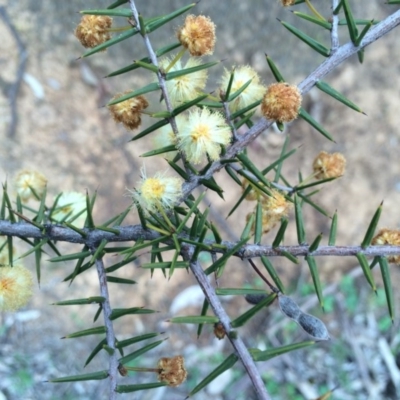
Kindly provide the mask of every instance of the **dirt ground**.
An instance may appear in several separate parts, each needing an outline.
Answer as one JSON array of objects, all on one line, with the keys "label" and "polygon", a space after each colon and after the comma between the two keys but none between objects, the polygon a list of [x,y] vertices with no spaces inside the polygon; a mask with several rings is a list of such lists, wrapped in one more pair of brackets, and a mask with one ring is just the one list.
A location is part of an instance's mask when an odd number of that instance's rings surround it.
[{"label": "dirt ground", "polygon": [[[0,60],[0,182],[9,181],[23,168],[38,170],[46,175],[51,198],[61,191],[98,192],[95,213],[98,221],[105,221],[127,207],[131,201],[125,192],[137,182],[143,161],[150,173],[167,167],[162,159],[143,160],[139,156],[152,148],[149,140],[129,142],[132,134],[113,122],[104,105],[116,93],[148,83],[148,74],[137,72],[114,78],[102,79],[105,75],[145,55],[145,49],[138,37],[90,58],[76,60],[84,51],[73,35],[73,31],[80,18],[76,11],[104,6],[106,1],[77,1],[64,2],[21,0],[17,2],[0,0],[27,51],[27,63],[16,104],[18,123],[14,132],[9,132],[11,117],[8,94],[17,74],[19,55],[15,40],[5,20],[0,20],[1,53]],[[299,171],[306,177],[310,172],[312,160],[319,151],[342,152],[348,161],[344,178],[325,186],[314,198],[331,216],[337,210],[339,217],[337,245],[354,245],[361,242],[373,214],[383,199],[384,205],[380,227],[400,228],[400,138],[399,127],[400,50],[398,29],[366,49],[364,64],[360,65],[354,56],[325,79],[335,88],[356,103],[367,115],[356,113],[314,89],[305,99],[304,106],[334,137],[336,143],[330,142],[303,121],[295,121],[282,135],[273,131],[264,134],[249,149],[252,159],[261,168],[278,158],[286,135],[290,135],[290,147],[299,149],[284,167],[283,174],[291,182],[296,182]],[[91,326],[95,308],[57,308],[48,304],[65,299],[97,295],[97,275],[93,270],[81,276],[70,286],[62,282],[73,266],[44,262],[42,282],[29,306],[14,315],[0,315],[0,399],[105,399],[105,384],[96,382],[56,385],[42,382],[50,378],[81,373],[84,360],[97,343],[96,339],[58,340],[67,334]],[[271,56],[289,82],[297,84],[323,60],[279,25],[276,16],[304,29],[309,28],[275,0],[244,2],[236,0],[221,2],[203,0],[193,12],[209,15],[217,24],[218,43],[213,59],[224,60],[211,75],[208,89],[212,91],[220,73],[233,65],[250,64],[257,70],[265,84],[274,82],[265,60],[265,53]],[[218,352],[229,354],[229,344],[215,341],[209,332],[197,341],[195,331],[165,322],[172,315],[175,305],[179,315],[198,313],[203,300],[193,286],[195,282],[190,274],[178,270],[170,282],[157,273],[152,279],[135,264],[123,270],[124,276],[137,281],[134,289],[112,290],[113,307],[144,306],[161,312],[144,318],[129,318],[116,327],[122,338],[147,332],[165,332],[170,339],[143,361],[146,365],[163,353],[184,354],[193,370]],[[233,217],[225,219],[241,191],[222,172],[216,178],[225,189],[225,201],[208,192],[203,206],[211,204],[210,215],[229,241],[239,237],[252,204],[244,204]],[[337,294],[334,314],[323,316],[338,337],[336,344],[345,339],[339,334],[343,326],[352,323],[358,335],[366,340],[360,332],[378,332],[363,323],[374,313],[365,304],[370,302],[366,283],[358,277],[355,288],[366,301],[358,311],[363,314],[358,318],[339,306],[343,295]],[[322,281],[326,286],[339,284],[346,272],[358,265],[352,258],[325,258],[318,261]],[[306,265],[296,266],[286,260],[272,260],[282,279],[300,297],[296,289],[310,281]],[[230,264],[231,272],[221,282],[222,286],[254,284],[258,281],[247,264],[237,261]],[[297,370],[290,376],[278,375],[283,363],[265,365],[266,374],[276,372],[274,379],[292,383],[302,395],[313,394],[313,381],[332,389],[334,381],[309,377],[304,391],[294,384]],[[122,399],[180,399],[210,370],[200,368],[192,377],[188,386],[170,393],[160,391],[152,397],[143,394],[121,395]],[[310,242],[321,232],[327,237],[331,221],[309,208],[305,210],[307,237]],[[354,6],[357,17],[382,19],[397,7],[374,1]],[[354,373],[354,381],[361,382],[360,389],[339,392],[342,399],[380,399],[383,391],[368,389],[360,371]],[[189,3],[177,0],[142,6],[143,15],[154,16]],[[173,40],[175,29],[182,19],[156,34],[153,40],[159,47]],[[245,380],[231,377],[230,395],[215,391],[215,399],[230,399],[232,394],[247,389]],[[224,300],[229,312],[243,312],[249,306],[241,299]],[[259,342],[258,328],[266,329],[265,322],[260,320],[252,325],[252,338],[247,341],[255,347]],[[386,338],[395,357],[399,340],[393,328]],[[106,357],[97,356],[89,370],[104,369]],[[284,240],[286,244],[296,244],[295,229],[291,229]],[[400,282],[399,270],[392,268],[393,286]],[[132,211],[125,223],[137,223],[137,215]],[[328,43],[329,37],[317,30],[317,38]],[[316,4],[325,16],[330,11],[316,0]],[[183,308],[179,295],[188,288],[182,301],[190,304]],[[312,360],[299,360],[312,371]],[[62,246],[70,253],[80,250],[73,246]],[[273,232],[263,238],[266,244],[275,237]],[[301,301],[311,301],[315,296],[308,294]],[[342,43],[347,40],[346,30],[342,29]],[[152,122],[150,118],[144,117],[144,127]],[[333,349],[322,347],[323,356]],[[277,394],[276,398],[286,399],[285,394]],[[197,398],[209,398],[207,394],[199,394]],[[26,263],[33,266],[33,259]]]}]

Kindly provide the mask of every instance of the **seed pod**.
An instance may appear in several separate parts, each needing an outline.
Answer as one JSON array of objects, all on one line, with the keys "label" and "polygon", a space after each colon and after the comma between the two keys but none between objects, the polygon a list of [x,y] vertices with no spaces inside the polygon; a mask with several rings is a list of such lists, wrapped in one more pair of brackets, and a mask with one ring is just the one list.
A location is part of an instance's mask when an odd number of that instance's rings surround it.
[{"label": "seed pod", "polygon": [[278,299],[281,310],[284,314],[290,318],[295,319],[293,320],[298,321],[298,319],[302,313],[302,312],[294,300],[287,296],[281,295],[279,295]]},{"label": "seed pod", "polygon": [[248,303],[256,305],[266,298],[267,296],[263,294],[249,294],[245,295],[245,298]]},{"label": "seed pod", "polygon": [[301,313],[297,321],[300,326],[310,335],[320,340],[329,340],[330,338],[329,333],[325,325],[321,320],[316,317],[312,315],[300,312]]},{"label": "seed pod", "polygon": [[118,370],[121,376],[125,376],[124,377],[128,375],[128,370],[121,364],[118,365]]},{"label": "seed pod", "polygon": [[224,338],[226,336],[226,332],[221,322],[217,322],[219,323],[214,324],[214,334],[216,338],[220,340]]}]

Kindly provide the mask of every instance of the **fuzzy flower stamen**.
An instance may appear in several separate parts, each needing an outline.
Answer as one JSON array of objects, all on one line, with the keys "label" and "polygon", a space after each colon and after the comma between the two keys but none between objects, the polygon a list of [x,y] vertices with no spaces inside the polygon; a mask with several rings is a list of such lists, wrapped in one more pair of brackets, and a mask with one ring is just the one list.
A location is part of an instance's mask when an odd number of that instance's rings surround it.
[{"label": "fuzzy flower stamen", "polygon": [[281,0],[281,4],[285,7],[287,7],[293,5],[294,5],[295,1],[296,0]]},{"label": "fuzzy flower stamen", "polygon": [[[156,135],[154,139],[154,143],[156,148],[161,148],[166,147],[172,145],[177,145],[177,137],[174,132],[170,124],[166,124],[158,130]],[[186,122],[186,119],[184,115],[180,114],[175,119],[178,131],[178,132],[182,130]],[[160,154],[168,160],[170,160],[174,158],[176,154],[176,151]]]},{"label": "fuzzy flower stamen", "polygon": [[168,386],[175,387],[179,386],[186,380],[187,376],[187,372],[184,365],[184,358],[181,356],[177,356],[170,358],[164,357],[159,360],[157,366],[159,370],[157,376],[158,380],[162,382],[166,382]]},{"label": "fuzzy flower stamen", "polygon": [[[149,103],[144,96],[139,95],[130,99],[123,101],[113,105],[108,106],[108,107],[113,118],[117,123],[122,123],[126,129],[133,130],[139,127],[141,123],[141,115],[142,111],[148,107]],[[115,95],[112,100],[115,100],[121,97],[125,94],[129,93],[129,91],[124,93]]]},{"label": "fuzzy flower stamen", "polygon": [[75,31],[75,35],[83,46],[86,48],[92,48],[105,42],[111,38],[110,30],[112,23],[112,18],[108,16],[88,15],[84,15],[81,20]]},{"label": "fuzzy flower stamen", "polygon": [[81,222],[86,218],[86,197],[84,194],[77,192],[64,192],[59,198],[57,202],[56,207],[50,216],[57,221],[63,221],[66,217],[70,218],[79,214],[78,221],[74,220],[74,223]]},{"label": "fuzzy flower stamen", "polygon": [[31,199],[40,200],[43,194],[46,187],[47,181],[44,175],[36,171],[24,169],[25,170],[20,171],[15,178],[14,184],[17,192],[24,203]]},{"label": "fuzzy flower stamen", "polygon": [[289,122],[297,118],[300,108],[302,100],[301,93],[297,87],[284,82],[280,82],[269,85],[262,101],[261,110],[265,118],[279,122]]},{"label": "fuzzy flower stamen", "polygon": [[346,161],[345,157],[340,153],[336,153],[330,154],[322,150],[313,161],[313,170],[317,179],[337,178],[343,175],[345,171]]},{"label": "fuzzy flower stamen", "polygon": [[177,37],[183,47],[187,49],[192,56],[197,56],[210,55],[213,53],[216,39],[215,34],[215,25],[209,17],[203,16],[188,15],[183,26],[178,29],[177,33]]},{"label": "fuzzy flower stamen", "polygon": [[[276,226],[276,225],[283,217],[287,217],[289,211],[292,205],[279,190],[271,189],[271,196],[265,196],[261,198],[262,206],[262,220],[263,232],[267,233]],[[249,219],[251,214],[246,217]]]},{"label": "fuzzy flower stamen", "polygon": [[[207,70],[205,69],[186,75],[182,75],[173,79],[167,80],[166,83],[167,90],[173,107],[178,106],[185,102],[191,101],[200,95],[203,89],[205,88],[208,75]],[[178,71],[185,69],[196,67],[201,65],[201,61],[191,57],[190,57],[183,68],[180,59],[172,66],[168,72]],[[170,65],[171,61],[169,58],[160,59],[160,67],[165,69]]]},{"label": "fuzzy flower stamen", "polygon": [[147,177],[144,167],[141,171],[142,178],[137,187],[133,190],[128,190],[133,196],[134,201],[145,211],[155,212],[160,208],[172,208],[176,202],[182,195],[182,183],[179,178],[169,177],[165,177],[165,173],[156,173],[154,177]]},{"label": "fuzzy flower stamen", "polygon": [[225,146],[229,144],[231,137],[231,132],[229,127],[226,123],[222,114],[210,112],[207,108],[193,110],[190,112],[187,123],[179,133],[178,137],[179,141],[178,146],[185,154],[188,161],[194,164],[198,164],[206,160],[207,155],[213,161],[217,160],[221,152],[221,145]]},{"label": "fuzzy flower stamen", "polygon": [[[384,228],[380,229],[376,236],[372,240],[372,245],[387,245],[400,246],[400,230],[390,229]],[[388,262],[396,264],[400,264],[400,255],[395,256],[388,256]]]},{"label": "fuzzy flower stamen", "polygon": [[[235,71],[230,93],[231,95],[237,91],[251,79],[251,82],[242,93],[229,103],[229,107],[232,113],[233,112],[240,110],[261,99],[265,91],[265,87],[260,82],[259,76],[255,70],[249,66],[244,66],[236,69]],[[225,91],[228,86],[231,76],[231,71],[225,69],[224,73],[221,80],[221,90]]]},{"label": "fuzzy flower stamen", "polygon": [[26,305],[31,297],[32,293],[33,281],[31,272],[21,265],[14,265],[13,267],[7,266],[0,267],[0,311],[14,311]]}]

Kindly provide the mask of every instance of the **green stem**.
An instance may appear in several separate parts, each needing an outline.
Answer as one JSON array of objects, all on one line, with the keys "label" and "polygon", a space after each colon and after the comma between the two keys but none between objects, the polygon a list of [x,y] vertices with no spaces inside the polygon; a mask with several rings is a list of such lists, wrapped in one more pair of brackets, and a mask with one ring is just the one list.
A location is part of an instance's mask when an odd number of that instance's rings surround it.
[{"label": "green stem", "polygon": [[165,70],[165,73],[168,73],[171,68],[180,60],[186,51],[186,48],[182,48],[177,54]]},{"label": "green stem", "polygon": [[323,21],[327,21],[326,20],[315,8],[311,3],[310,0],[305,0],[305,1],[307,5],[310,9],[313,14],[318,18]]}]

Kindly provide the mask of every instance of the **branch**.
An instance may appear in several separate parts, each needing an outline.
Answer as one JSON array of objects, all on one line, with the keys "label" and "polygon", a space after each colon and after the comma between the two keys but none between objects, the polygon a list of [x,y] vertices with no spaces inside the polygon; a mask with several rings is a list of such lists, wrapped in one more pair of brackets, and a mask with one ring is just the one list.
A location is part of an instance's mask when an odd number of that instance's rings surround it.
[{"label": "branch", "polygon": [[[113,350],[113,354],[110,354],[108,375],[109,379],[109,400],[117,400],[117,393],[115,390],[117,385],[118,367],[118,363],[117,354],[115,346],[116,339],[115,336],[112,322],[110,318],[112,311],[110,303],[106,274],[103,261],[102,259],[96,259],[95,262],[99,279],[100,289],[101,296],[105,298],[104,302],[102,304],[104,320],[106,331],[107,346]],[[91,248],[91,252],[95,252],[95,248]]]},{"label": "branch", "polygon": [[[317,82],[322,79],[331,72],[339,65],[348,58],[356,53],[363,48],[371,44],[389,32],[400,24],[400,10],[398,10],[375,26],[370,29],[358,47],[351,42],[341,46],[333,53],[305,79],[297,86],[303,95],[310,91]],[[220,161],[233,158],[252,142],[264,131],[272,125],[274,121],[268,121],[262,117],[257,123],[244,134],[240,136],[238,141],[233,144],[227,151],[224,157],[213,163],[204,175],[193,176],[190,182],[184,184],[183,189],[184,194],[182,198],[185,198],[192,192],[195,187],[199,186],[202,179],[209,179],[215,173],[221,170],[224,166]]]},{"label": "branch", "polygon": [[339,3],[339,0],[332,0],[332,18],[331,39],[331,53],[333,54],[339,47],[338,27],[339,19],[339,15],[338,15],[333,14],[333,12],[337,7]]},{"label": "branch", "polygon": [[[268,393],[257,368],[244,343],[231,326],[230,319],[221,304],[220,301],[203,270],[197,261],[190,261],[190,268],[204,293],[215,315],[218,317],[220,322],[223,326],[226,334],[246,370],[249,377],[252,382],[258,398],[262,400],[270,400],[271,398]],[[191,257],[193,250],[193,246],[182,246],[182,252],[183,258],[188,261]]]},{"label": "branch", "polygon": [[[168,112],[172,113],[173,109],[172,104],[169,97],[168,91],[166,86],[166,82],[164,77],[160,70],[158,70],[157,75],[158,80],[164,101],[165,100],[166,107]],[[149,55],[151,61],[154,66],[158,66],[157,56],[152,46],[148,34],[141,35],[142,36]],[[140,31],[141,27],[140,26],[139,14],[136,7],[134,0],[129,1],[133,16],[137,25],[137,29]],[[192,170],[187,166],[186,155],[181,151],[179,151],[185,168],[186,174],[187,172],[188,176],[193,176]],[[174,116],[168,118],[175,136],[179,135],[178,134],[178,130],[175,118]]]},{"label": "branch", "polygon": [[[33,225],[23,222],[15,223],[5,220],[0,220],[0,235],[10,236],[22,238],[48,239],[54,241],[58,241],[71,243],[86,244],[89,248],[97,246],[103,240],[116,243],[134,241],[141,239],[146,240],[152,240],[162,237],[159,233],[149,229],[145,230],[141,225],[117,226],[112,228],[119,231],[119,235],[98,229],[91,230],[86,228],[82,229],[86,234],[86,238],[70,228],[59,225],[48,224],[44,226],[44,231]],[[360,246],[321,246],[311,254],[308,245],[298,245],[273,247],[268,245],[246,244],[233,255],[240,258],[254,258],[262,256],[273,257],[283,256],[282,252],[287,252],[295,256],[304,256],[308,255],[319,256],[354,256],[358,253],[362,253],[368,257],[383,256],[392,256],[400,254],[400,246],[385,245],[371,246],[364,249]],[[237,242],[222,241],[217,247],[213,247],[217,243],[211,240],[205,240],[204,244],[212,248],[211,253],[224,253],[235,246]],[[184,234],[180,234],[177,239],[185,239],[189,237]],[[165,237],[165,243],[173,243],[172,239]],[[227,250],[221,249],[221,245],[225,246]]]}]

